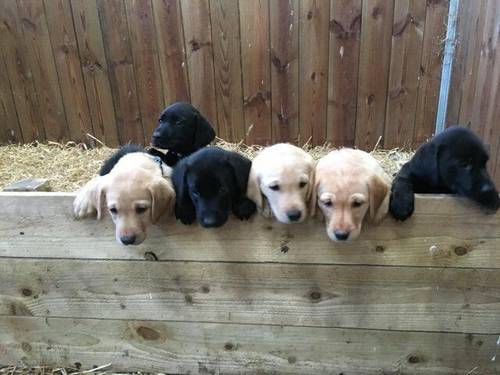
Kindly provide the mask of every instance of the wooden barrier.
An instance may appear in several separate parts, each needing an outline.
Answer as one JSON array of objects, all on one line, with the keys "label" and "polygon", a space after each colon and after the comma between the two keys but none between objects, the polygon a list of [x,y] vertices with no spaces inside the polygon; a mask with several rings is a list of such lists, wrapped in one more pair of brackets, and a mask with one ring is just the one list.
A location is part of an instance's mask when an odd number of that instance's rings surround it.
[{"label": "wooden barrier", "polygon": [[144,244],[136,247],[119,246],[115,241],[113,223],[108,219],[75,221],[71,213],[72,193],[0,193],[0,364],[69,366],[77,363],[89,367],[110,363],[115,371],[154,371],[171,373],[222,374],[248,373],[325,374],[419,373],[426,374],[499,374],[500,365],[500,214],[485,215],[464,200],[441,196],[417,196],[415,216],[403,224],[388,218],[378,227],[366,226],[359,241],[343,244],[330,242],[322,223],[314,218],[303,224],[285,225],[257,216],[246,223],[232,220],[220,229],[211,230],[178,224],[171,217],[151,228]]}]

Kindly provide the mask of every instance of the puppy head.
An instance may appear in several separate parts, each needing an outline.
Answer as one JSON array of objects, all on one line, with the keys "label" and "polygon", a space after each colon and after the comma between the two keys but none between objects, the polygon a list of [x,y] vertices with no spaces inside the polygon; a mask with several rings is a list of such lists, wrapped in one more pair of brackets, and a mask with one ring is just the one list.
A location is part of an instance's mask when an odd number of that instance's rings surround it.
[{"label": "puppy head", "polygon": [[368,154],[362,151],[349,149],[342,149],[330,153],[319,161],[316,170],[316,187],[319,207],[325,218],[327,234],[334,241],[346,241],[358,238],[365,217],[377,222],[388,213],[389,179],[375,160]]},{"label": "puppy head", "polygon": [[154,131],[152,137],[152,142],[153,146],[173,151],[182,154],[189,154],[210,143],[215,137],[215,132],[209,123],[196,108],[187,103],[182,102],[178,102],[169,106],[160,114],[157,127]]},{"label": "puppy head", "polygon": [[489,156],[484,146],[481,141],[473,132],[466,128],[458,127],[451,127],[434,138],[431,142],[435,147],[436,157],[439,173],[440,180],[453,192],[471,199],[475,201],[484,208],[494,211],[498,210],[500,203],[500,198],[493,182],[488,174],[486,166]]},{"label": "puppy head", "polygon": [[276,144],[261,151],[253,161],[249,178],[247,194],[262,212],[267,201],[274,216],[282,223],[302,222],[312,212],[316,202],[313,196],[314,188],[314,171],[315,167],[313,158],[307,153],[298,147],[288,144]]}]

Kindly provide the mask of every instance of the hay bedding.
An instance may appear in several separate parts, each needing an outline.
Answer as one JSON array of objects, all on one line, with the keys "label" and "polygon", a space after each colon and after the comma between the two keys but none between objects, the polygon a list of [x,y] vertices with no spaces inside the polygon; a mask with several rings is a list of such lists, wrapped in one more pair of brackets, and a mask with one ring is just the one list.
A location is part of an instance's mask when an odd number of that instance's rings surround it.
[{"label": "hay bedding", "polygon": [[[116,150],[104,146],[96,148],[88,148],[84,145],[71,142],[64,144],[50,142],[45,144],[35,143],[24,145],[9,145],[0,147],[0,189],[11,183],[27,178],[44,178],[49,180],[49,187],[51,191],[70,192],[78,190],[82,185],[96,175],[102,162]],[[375,149],[372,154],[391,176],[414,154],[410,151],[405,151],[396,149],[387,151]],[[228,143],[218,138],[216,145],[226,149],[239,152],[252,159],[262,146],[249,146],[239,143]],[[327,145],[314,147],[304,147],[315,159],[319,159],[333,149]]]}]

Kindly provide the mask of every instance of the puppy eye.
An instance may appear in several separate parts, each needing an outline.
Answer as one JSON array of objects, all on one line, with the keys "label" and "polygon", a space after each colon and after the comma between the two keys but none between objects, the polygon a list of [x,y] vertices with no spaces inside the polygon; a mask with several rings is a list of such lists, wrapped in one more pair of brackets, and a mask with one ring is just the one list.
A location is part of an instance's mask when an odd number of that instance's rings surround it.
[{"label": "puppy eye", "polygon": [[279,185],[273,185],[268,187],[270,188],[270,189],[274,191],[279,191],[280,189]]},{"label": "puppy eye", "polygon": [[110,213],[114,215],[116,215],[118,211],[117,210],[115,207],[110,207],[112,208],[109,208]]},{"label": "puppy eye", "polygon": [[139,206],[135,208],[136,213],[138,214],[142,214],[147,211],[148,208],[147,207]]},{"label": "puppy eye", "polygon": [[199,197],[199,192],[197,191],[192,191],[192,195],[195,197]]},{"label": "puppy eye", "polygon": [[356,208],[362,206],[363,204],[363,202],[357,201],[353,201],[352,203],[352,207]]},{"label": "puppy eye", "polygon": [[302,188],[304,188],[307,184],[307,182],[303,181],[299,183],[299,187]]},{"label": "puppy eye", "polygon": [[325,200],[327,201],[323,201],[322,204],[326,207],[331,207],[333,206],[333,202],[330,200]]}]

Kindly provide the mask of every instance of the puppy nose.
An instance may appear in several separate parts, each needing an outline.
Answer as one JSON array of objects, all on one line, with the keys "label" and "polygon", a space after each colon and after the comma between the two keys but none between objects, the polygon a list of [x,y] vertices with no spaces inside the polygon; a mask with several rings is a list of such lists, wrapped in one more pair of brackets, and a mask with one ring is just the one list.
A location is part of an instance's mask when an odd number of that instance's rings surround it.
[{"label": "puppy nose", "polygon": [[336,238],[339,240],[343,241],[348,239],[350,232],[341,230],[335,230],[334,233]]},{"label": "puppy nose", "polygon": [[290,221],[294,222],[299,220],[301,217],[302,213],[301,211],[296,209],[292,209],[287,212],[287,215]]},{"label": "puppy nose", "polygon": [[130,245],[134,244],[136,240],[136,236],[134,235],[125,235],[120,237],[120,241],[125,245]]},{"label": "puppy nose", "polygon": [[202,226],[207,228],[216,227],[217,225],[217,220],[215,216],[206,216],[202,218],[201,223]]}]

